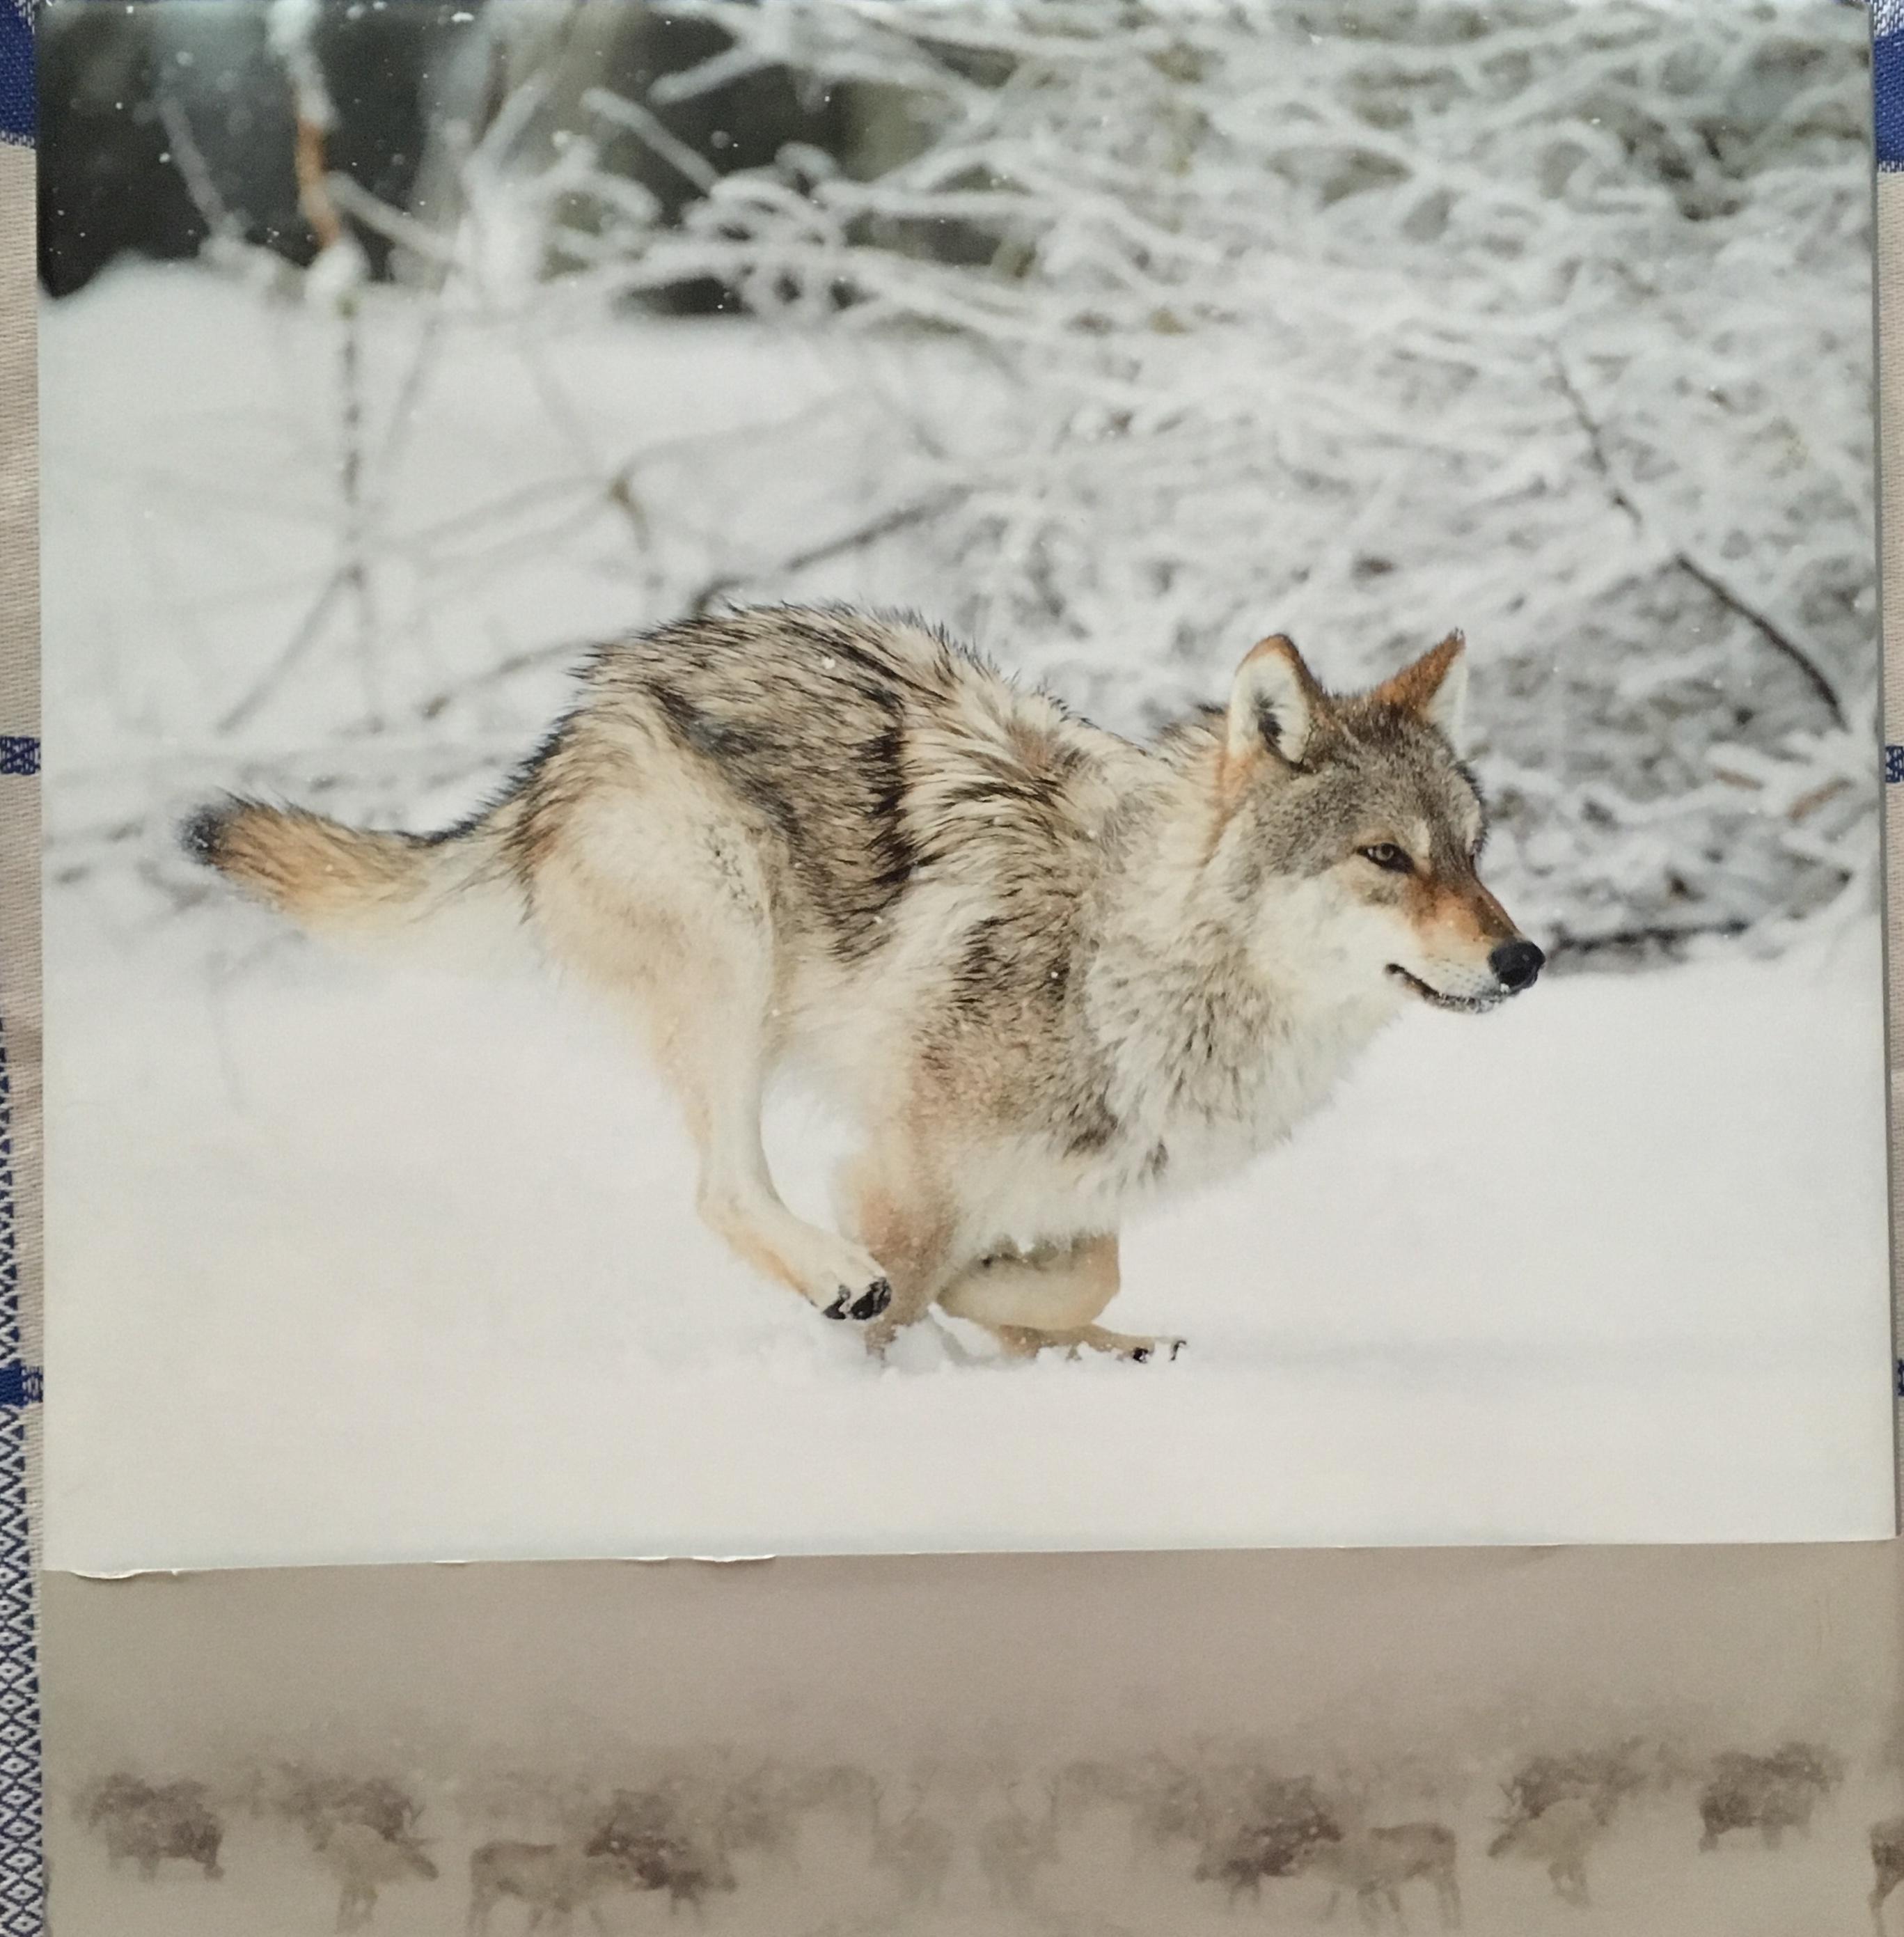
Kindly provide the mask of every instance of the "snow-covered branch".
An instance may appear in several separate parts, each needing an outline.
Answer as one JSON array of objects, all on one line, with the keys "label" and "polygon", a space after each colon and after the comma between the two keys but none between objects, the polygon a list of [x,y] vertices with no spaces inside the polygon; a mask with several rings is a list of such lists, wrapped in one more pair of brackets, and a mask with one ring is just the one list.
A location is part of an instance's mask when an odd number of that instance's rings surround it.
[{"label": "snow-covered branch", "polygon": [[[1866,48],[1851,11],[1530,1],[1507,20],[1387,1],[1120,8],[1041,0],[693,0],[732,45],[635,103],[591,99],[594,112],[647,129],[659,109],[764,70],[904,94],[910,143],[870,177],[790,150],[775,165],[708,178],[675,229],[586,225],[580,275],[615,297],[713,277],[791,342],[937,341],[969,380],[890,402],[897,435],[937,456],[948,508],[910,535],[922,590],[948,588],[954,621],[1126,726],[1218,692],[1239,647],[1271,627],[1293,632],[1337,680],[1370,677],[1453,623],[1475,641],[1484,773],[1499,797],[1499,868],[1532,917],[1579,939],[1748,927],[1836,901],[1872,825],[1875,617],[1870,470]],[[1717,771],[1741,744],[1808,772],[1869,756],[1840,842],[1801,841],[1770,792]]]},{"label": "snow-covered branch", "polygon": [[[1240,652],[1268,630],[1289,631],[1336,685],[1375,678],[1455,625],[1473,642],[1478,768],[1495,807],[1490,869],[1517,915],[1575,959],[1607,962],[1709,934],[1779,946],[1802,921],[1875,893],[1876,641],[1869,320],[1868,54],[1857,8],[1780,4],[1718,9],[1647,0],[1529,0],[1482,12],[1447,1],[675,0],[669,15],[717,28],[725,42],[639,89],[564,6],[498,5],[481,16],[481,92],[445,121],[428,202],[399,210],[323,168],[331,114],[308,0],[277,0],[270,23],[296,105],[308,213],[389,238],[422,273],[384,306],[345,287],[343,439],[358,450],[341,550],[385,602],[364,714],[502,732],[605,585],[617,624],[655,623],[723,599],[849,596],[926,608],[1111,726],[1132,732],[1223,693]],[[499,429],[453,493],[396,511],[412,421],[461,393],[439,374],[481,341]],[[229,686],[228,726],[262,738],[314,692],[350,587],[338,584]],[[422,613],[478,577],[526,609],[439,659],[391,647],[390,610]],[[735,168],[728,136],[759,86],[849,111],[760,166]],[[747,319],[662,322],[646,311],[714,289]]]}]

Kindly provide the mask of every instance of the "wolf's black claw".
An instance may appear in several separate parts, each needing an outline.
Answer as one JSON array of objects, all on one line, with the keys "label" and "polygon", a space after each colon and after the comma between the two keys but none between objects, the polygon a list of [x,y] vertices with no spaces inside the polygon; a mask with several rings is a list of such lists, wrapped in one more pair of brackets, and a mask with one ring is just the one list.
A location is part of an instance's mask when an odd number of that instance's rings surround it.
[{"label": "wolf's black claw", "polygon": [[889,1281],[881,1278],[855,1297],[850,1287],[841,1286],[834,1300],[823,1309],[823,1316],[832,1320],[866,1321],[877,1317],[887,1308],[892,1300],[892,1289]]},{"label": "wolf's black claw", "polygon": [[1148,1363],[1153,1355],[1150,1347],[1138,1347],[1130,1354],[1133,1363]]},{"label": "wolf's black claw", "polygon": [[850,1308],[850,1316],[855,1320],[865,1320],[875,1317],[887,1309],[891,1302],[893,1293],[890,1280],[881,1278],[875,1281]]}]

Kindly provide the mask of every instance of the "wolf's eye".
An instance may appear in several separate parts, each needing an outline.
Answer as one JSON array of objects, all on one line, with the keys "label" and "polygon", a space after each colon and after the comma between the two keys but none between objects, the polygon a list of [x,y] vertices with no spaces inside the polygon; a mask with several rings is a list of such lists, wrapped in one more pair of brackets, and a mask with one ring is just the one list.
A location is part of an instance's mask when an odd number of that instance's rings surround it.
[{"label": "wolf's eye", "polygon": [[1405,852],[1393,843],[1380,843],[1357,850],[1360,856],[1385,870],[1401,873],[1408,873],[1413,871],[1413,862]]}]

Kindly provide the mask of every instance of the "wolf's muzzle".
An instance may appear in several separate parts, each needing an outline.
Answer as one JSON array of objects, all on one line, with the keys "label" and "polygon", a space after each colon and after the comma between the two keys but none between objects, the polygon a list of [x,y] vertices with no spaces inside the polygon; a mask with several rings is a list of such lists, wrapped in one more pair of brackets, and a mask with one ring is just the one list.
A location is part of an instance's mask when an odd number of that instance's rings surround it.
[{"label": "wolf's muzzle", "polygon": [[1488,958],[1489,968],[1505,990],[1510,993],[1518,993],[1534,984],[1546,961],[1544,953],[1536,944],[1524,938],[1505,943],[1493,950]]}]

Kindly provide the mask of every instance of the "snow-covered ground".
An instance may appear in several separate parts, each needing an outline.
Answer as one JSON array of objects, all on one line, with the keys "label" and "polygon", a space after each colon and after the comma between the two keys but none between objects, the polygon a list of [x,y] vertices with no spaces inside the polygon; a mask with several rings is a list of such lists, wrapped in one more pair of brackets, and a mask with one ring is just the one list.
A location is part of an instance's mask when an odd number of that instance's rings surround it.
[{"label": "snow-covered ground", "polygon": [[[452,813],[530,741],[560,697],[560,644],[626,623],[740,555],[772,560],[906,502],[908,455],[893,452],[876,500],[847,502],[808,432],[817,417],[847,477],[871,476],[854,401],[882,382],[969,382],[969,373],[864,347],[851,365],[727,325],[596,325],[545,341],[450,319],[436,335],[414,299],[373,292],[365,350],[377,425],[424,341],[423,406],[377,481],[377,654],[356,655],[350,598],[291,653],[334,556],[335,323],[183,268],[123,270],[44,317],[49,1059],[48,1561],[85,1569],[344,1559],[920,1547],[1825,1538],[1891,1528],[1879,991],[1875,924],[1769,963],[1722,960],[1639,976],[1557,979],[1493,1017],[1407,1017],[1321,1120],[1237,1183],[1132,1231],[1115,1323],[1189,1335],[1181,1363],[960,1368],[921,1335],[882,1370],[784,1292],[756,1283],[697,1226],[683,1139],[630,1049],[577,999],[534,983],[458,983],[335,962],[205,892],[170,841],[176,811],[227,784],[280,787],[415,826]],[[836,1133],[793,1102],[775,1128],[790,1193],[817,1211]],[[903,596],[894,559],[853,553],[799,579],[802,591]],[[651,517],[639,542],[602,480],[628,461]],[[1135,635],[1102,642],[1138,686],[1146,662]],[[775,429],[803,416],[799,470]]]},{"label": "snow-covered ground", "polygon": [[[1177,1364],[961,1367],[920,1335],[884,1370],[785,1290],[757,1282],[696,1220],[689,1156],[669,1102],[609,1026],[562,991],[372,969],[259,941],[267,918],[223,908],[195,917],[228,938],[215,976],[196,982],[158,947],[112,966],[54,952],[50,982],[50,1560],[81,1569],[344,1560],[1056,1545],[1775,1539],[1883,1535],[1890,1526],[1880,1067],[1873,1023],[1874,937],[1819,959],[1557,981],[1490,1018],[1406,1016],[1318,1121],[1236,1182],[1132,1229],[1114,1323],[1190,1337]],[[793,1199],[823,1215],[831,1126],[796,1106],[777,1123],[776,1153]]]}]

